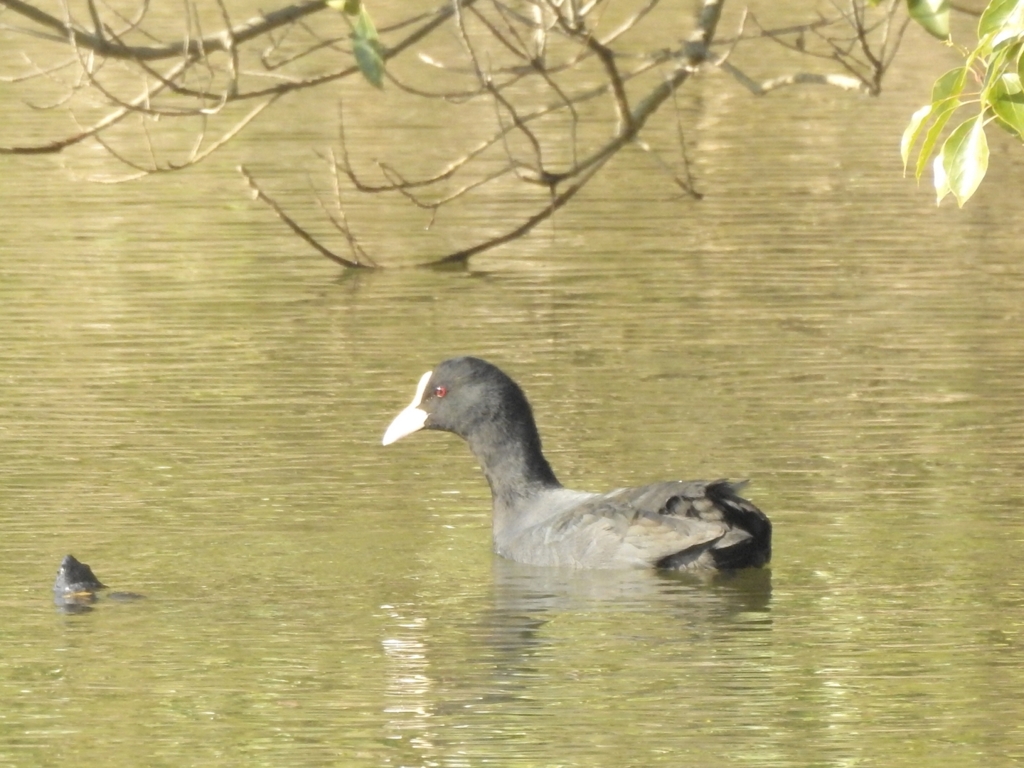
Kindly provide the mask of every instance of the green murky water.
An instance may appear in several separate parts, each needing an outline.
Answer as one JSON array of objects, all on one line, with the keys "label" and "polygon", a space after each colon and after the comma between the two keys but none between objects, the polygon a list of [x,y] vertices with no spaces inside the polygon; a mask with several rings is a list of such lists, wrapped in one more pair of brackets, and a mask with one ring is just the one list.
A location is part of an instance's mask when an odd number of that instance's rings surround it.
[{"label": "green murky water", "polygon": [[[115,188],[76,181],[49,159],[0,158],[0,608],[0,765],[789,766],[1010,766],[1024,761],[1024,601],[1022,597],[1024,372],[1019,149],[994,147],[993,176],[965,212],[933,208],[929,193],[900,178],[895,141],[930,74],[895,73],[881,100],[806,89],[754,101],[720,78],[680,107],[701,127],[692,152],[705,201],[678,200],[643,153],[625,153],[554,224],[455,273],[402,269],[347,276],[290,237],[266,210],[249,203],[226,158],[183,175]],[[651,574],[557,574],[495,561],[489,552],[488,491],[465,446],[451,435],[423,434],[383,450],[379,437],[423,371],[456,352],[486,356],[513,373],[533,400],[550,460],[566,485],[595,490],[668,477],[751,477],[750,496],[776,523],[772,571],[709,587]],[[49,591],[60,557],[73,552],[105,582],[149,597],[72,616],[56,612]],[[286,127],[267,123],[239,151],[293,206],[308,202],[304,179],[284,175],[287,163],[315,168],[308,136],[267,151],[262,138]],[[411,263],[430,250],[412,213],[353,202],[382,262]],[[508,213],[500,200],[462,215],[453,243],[499,224]],[[281,119],[315,109],[300,99]]]}]

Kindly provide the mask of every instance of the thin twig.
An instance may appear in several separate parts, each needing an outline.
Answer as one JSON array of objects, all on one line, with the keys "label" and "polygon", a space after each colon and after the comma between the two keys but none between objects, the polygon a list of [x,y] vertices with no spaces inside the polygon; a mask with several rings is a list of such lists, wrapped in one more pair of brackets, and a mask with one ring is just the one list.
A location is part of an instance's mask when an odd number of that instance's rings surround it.
[{"label": "thin twig", "polygon": [[300,238],[328,259],[342,266],[355,269],[371,269],[371,265],[347,259],[331,251],[287,214],[276,201],[269,197],[260,187],[244,166],[238,166],[238,170],[245,180],[253,193],[254,199],[267,204],[284,223]]},{"label": "thin twig", "polygon": [[587,172],[552,198],[546,206],[519,225],[506,233],[484,241],[468,248],[457,251],[421,266],[429,267],[465,263],[473,256],[512,241],[528,233],[538,225],[549,218],[572,199],[590,180],[598,172],[603,162],[590,167]]}]

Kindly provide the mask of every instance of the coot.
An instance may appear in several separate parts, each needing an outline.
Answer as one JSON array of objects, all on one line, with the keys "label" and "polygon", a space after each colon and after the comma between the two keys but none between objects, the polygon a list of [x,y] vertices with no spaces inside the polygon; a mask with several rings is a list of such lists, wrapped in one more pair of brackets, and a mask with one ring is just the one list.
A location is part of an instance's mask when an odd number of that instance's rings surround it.
[{"label": "coot", "polygon": [[460,357],[446,360],[420,378],[412,403],[397,415],[383,435],[384,446],[423,428],[450,431],[465,439],[482,468],[493,494],[493,548],[499,555],[525,564],[585,568],[655,568],[677,570],[727,570],[762,566],[770,561],[772,525],[764,513],[736,493],[741,486],[727,481],[667,481],[600,494],[569,490],[560,484],[542,452],[541,442],[529,403],[520,387],[497,367],[479,358]]}]

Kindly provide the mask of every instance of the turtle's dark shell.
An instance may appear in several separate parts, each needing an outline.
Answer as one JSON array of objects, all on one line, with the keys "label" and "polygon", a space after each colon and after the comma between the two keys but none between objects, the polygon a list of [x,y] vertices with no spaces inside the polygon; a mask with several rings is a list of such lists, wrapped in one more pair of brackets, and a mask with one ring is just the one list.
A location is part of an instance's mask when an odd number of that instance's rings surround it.
[{"label": "turtle's dark shell", "polygon": [[[62,559],[53,588],[55,604],[63,610],[72,613],[89,611],[97,598],[97,591],[108,588],[95,575],[89,565],[81,562],[69,553]],[[111,598],[128,600],[142,598],[142,595],[131,593],[109,593]]]}]

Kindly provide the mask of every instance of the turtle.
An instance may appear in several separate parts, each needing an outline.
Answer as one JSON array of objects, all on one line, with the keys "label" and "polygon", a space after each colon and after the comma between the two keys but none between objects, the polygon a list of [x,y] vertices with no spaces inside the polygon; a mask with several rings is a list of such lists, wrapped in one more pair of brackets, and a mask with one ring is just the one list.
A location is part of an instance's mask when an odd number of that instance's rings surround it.
[{"label": "turtle", "polygon": [[[92,604],[96,602],[98,591],[109,589],[95,575],[89,565],[81,562],[69,553],[62,559],[53,588],[54,603],[66,613],[80,613],[92,610]],[[126,601],[143,599],[144,595],[128,592],[111,592],[106,595],[112,600]]]}]

